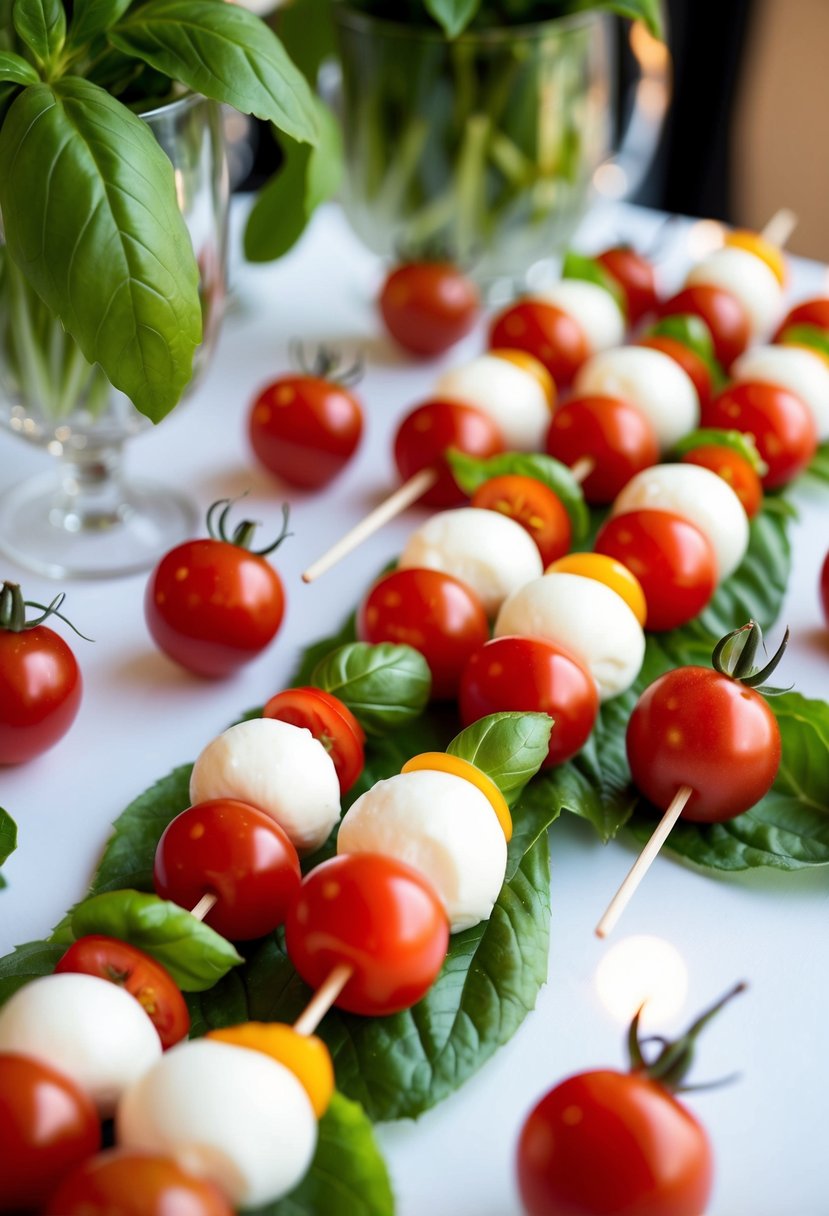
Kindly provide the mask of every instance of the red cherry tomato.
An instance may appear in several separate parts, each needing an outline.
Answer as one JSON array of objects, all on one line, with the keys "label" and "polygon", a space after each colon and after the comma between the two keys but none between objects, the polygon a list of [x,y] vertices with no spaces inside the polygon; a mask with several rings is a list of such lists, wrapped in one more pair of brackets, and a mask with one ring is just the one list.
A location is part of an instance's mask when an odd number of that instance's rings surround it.
[{"label": "red cherry tomato", "polygon": [[732,449],[716,444],[701,446],[683,454],[680,461],[708,468],[726,481],[738,496],[749,518],[753,518],[761,508],[763,497],[762,483],[759,476],[748,460]]},{"label": "red cherry tomato", "polygon": [[56,965],[56,973],[67,972],[80,973],[104,979],[123,987],[136,999],[153,1022],[165,1050],[188,1036],[190,1025],[190,1017],[184,997],[169,972],[157,961],[139,949],[119,939],[98,935],[87,935],[72,944]]},{"label": "red cherry tomato", "polygon": [[759,694],[742,683],[711,669],[693,666],[674,669],[659,678],[644,690],[629,720],[626,739],[628,757],[634,782],[647,798],[664,811],[681,785],[688,785],[694,790],[682,813],[685,818],[701,822],[720,822],[746,811],[769,792],[781,760],[780,732],[771,709]]},{"label": "red cherry tomato", "polygon": [[447,350],[468,333],[474,326],[480,304],[478,289],[457,267],[447,262],[412,262],[397,267],[388,276],[382,289],[379,302],[382,317],[392,337],[405,349],[417,355],[435,355]]},{"label": "red cherry tomato", "polygon": [[339,384],[323,376],[293,375],[279,378],[262,390],[253,403],[248,419],[249,439],[255,455],[265,468],[293,486],[316,489],[325,485],[341,472],[359,446],[363,427],[362,409],[356,397]]},{"label": "red cherry tomato", "polygon": [[674,360],[686,373],[693,382],[701,406],[709,401],[713,392],[711,375],[704,361],[682,342],[667,335],[654,335],[639,339],[637,345],[661,351]]},{"label": "red cherry tomato", "polygon": [[44,1216],[180,1216],[234,1216],[234,1210],[216,1186],[187,1173],[172,1159],[136,1151],[114,1149],[90,1159],[66,1178],[45,1209]]},{"label": "red cherry tomato", "polygon": [[533,477],[513,474],[494,477],[483,483],[475,492],[471,500],[472,507],[497,511],[513,519],[524,527],[536,543],[545,566],[569,552],[572,539],[572,527],[569,513],[554,491]]},{"label": "red cherry tomato", "polygon": [[563,649],[544,640],[529,637],[507,636],[491,640],[470,656],[463,673],[459,695],[460,714],[464,726],[492,713],[511,711],[548,713],[554,720],[548,755],[543,767],[561,763],[577,753],[587,740],[593,727],[599,708],[597,686],[588,672]]},{"label": "red cherry tomato", "polygon": [[386,855],[366,854],[340,855],[316,867],[306,876],[286,922],[286,946],[292,962],[305,982],[317,989],[340,963],[352,964],[354,973],[335,1003],[343,1009],[368,1016],[385,1016],[410,1007],[424,996],[441,970],[448,946],[449,932],[445,910],[430,883],[415,869]]},{"label": "red cherry tomato", "polygon": [[654,268],[649,260],[629,247],[621,246],[609,249],[598,255],[596,260],[613,276],[625,295],[629,324],[634,325],[644,316],[656,311],[659,301]]},{"label": "red cherry tomato", "polygon": [[750,321],[744,309],[734,296],[718,287],[707,285],[695,285],[686,288],[661,305],[660,315],[689,314],[699,316],[708,326],[714,345],[716,358],[727,369],[747,347],[751,337]]},{"label": "red cherry tomato", "polygon": [[360,639],[371,643],[390,642],[408,644],[422,653],[432,671],[432,698],[445,699],[456,695],[462,671],[469,656],[489,638],[489,626],[484,608],[475,593],[462,582],[442,572],[418,568],[409,568],[391,572],[374,584],[359,609],[357,629]]},{"label": "red cherry tomato", "polygon": [[162,835],[155,851],[154,884],[157,894],[191,910],[205,894],[217,895],[217,902],[204,919],[216,931],[233,941],[254,939],[270,932],[284,921],[288,906],[298,890],[301,874],[296,850],[285,832],[268,814],[234,799],[216,799],[197,804],[173,819]]},{"label": "red cherry tomato", "polygon": [[647,604],[646,629],[652,631],[668,630],[688,622],[698,615],[710,600],[717,583],[716,557],[710,543],[698,528],[682,517],[662,510],[641,509],[618,515],[607,520],[598,533],[594,546],[596,552],[616,559],[628,568],[640,582]]},{"label": "red cherry tomato", "polygon": [[445,459],[446,450],[452,446],[471,456],[486,458],[504,451],[504,442],[498,426],[488,415],[470,405],[449,401],[433,400],[416,407],[400,423],[394,441],[394,458],[400,477],[405,482],[424,468],[435,467],[438,471],[438,480],[419,500],[422,504],[441,507],[456,506],[466,501],[466,496],[454,480]]},{"label": "red cherry tomato", "polygon": [[542,300],[526,299],[510,307],[496,317],[489,332],[489,349],[510,348],[526,351],[545,366],[559,388],[569,384],[582,364],[589,358],[591,351],[587,336],[577,321],[561,309]]},{"label": "red cherry tomato", "polygon": [[209,538],[186,541],[165,555],[150,576],[145,593],[145,617],[152,639],[167,656],[193,673],[210,677],[225,677],[256,656],[271,642],[282,622],[285,600],[281,579],[263,555],[277,547],[287,534],[285,526],[278,540],[268,549],[255,553],[244,547],[255,526],[245,520],[228,540],[223,525],[230,503],[226,505],[214,534],[211,518],[219,502],[208,513]]},{"label": "red cherry tomato", "polygon": [[283,721],[295,726],[308,729],[323,745],[334,763],[342,794],[348,792],[362,773],[365,761],[364,750],[365,734],[357,719],[344,703],[330,693],[314,687],[301,687],[280,691],[265,704],[262,716]]},{"label": "red cherry tomato", "polygon": [[15,1212],[39,1208],[53,1191],[59,1180],[79,1163],[99,1150],[101,1142],[100,1124],[93,1101],[67,1077],[39,1060],[26,1055],[0,1054],[0,1201],[0,1212]]},{"label": "red cherry tomato", "polygon": [[829,331],[829,298],[823,297],[818,297],[803,301],[793,307],[786,316],[775,335],[774,341],[778,341],[788,327],[793,326],[808,325]]},{"label": "red cherry tomato", "polygon": [[568,1078],[542,1098],[524,1123],[518,1146],[517,1171],[523,1207],[528,1216],[700,1216],[707,1207],[713,1183],[713,1157],[707,1134],[695,1117],[662,1086],[644,1075],[597,1069]]},{"label": "red cherry tomato", "polygon": [[594,468],[581,483],[586,500],[593,505],[612,502],[621,490],[636,473],[657,463],[659,459],[659,446],[653,427],[640,411],[633,406],[616,398],[598,395],[572,399],[554,413],[547,437],[547,452],[571,468],[584,458],[594,461]]},{"label": "red cherry tomato", "polygon": [[768,469],[761,482],[765,489],[772,489],[786,484],[804,470],[814,456],[817,446],[817,436],[813,416],[801,399],[786,389],[771,384],[744,382],[729,386],[702,411],[700,424],[704,427],[734,429],[748,433],[753,437],[757,448]]},{"label": "red cherry tomato", "polygon": [[820,584],[820,593],[824,616],[829,625],[829,554],[828,552],[821,569]]}]

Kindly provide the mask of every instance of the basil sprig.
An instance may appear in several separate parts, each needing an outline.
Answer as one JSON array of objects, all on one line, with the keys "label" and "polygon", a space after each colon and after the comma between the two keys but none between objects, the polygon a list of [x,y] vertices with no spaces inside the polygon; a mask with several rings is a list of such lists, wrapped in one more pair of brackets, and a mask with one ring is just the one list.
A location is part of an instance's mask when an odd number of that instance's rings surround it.
[{"label": "basil sprig", "polygon": [[[0,806],[0,865],[17,849],[17,827],[13,818]],[[0,873],[0,890],[7,884]]]},{"label": "basil sprig", "polygon": [[453,477],[461,490],[471,496],[481,485],[497,476],[513,474],[527,476],[541,482],[558,496],[570,516],[574,545],[578,545],[587,535],[590,519],[581,488],[568,467],[550,456],[534,453],[510,452],[483,459],[470,456],[456,449],[448,449],[447,458]]}]

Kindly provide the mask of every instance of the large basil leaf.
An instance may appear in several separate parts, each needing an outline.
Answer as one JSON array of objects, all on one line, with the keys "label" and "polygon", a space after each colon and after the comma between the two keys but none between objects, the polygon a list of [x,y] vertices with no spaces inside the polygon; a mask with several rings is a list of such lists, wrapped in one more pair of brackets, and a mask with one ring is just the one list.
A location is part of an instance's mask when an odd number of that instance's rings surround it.
[{"label": "large basil leaf", "polygon": [[513,474],[527,476],[541,482],[558,496],[570,516],[574,544],[579,544],[588,532],[589,515],[581,488],[568,467],[548,455],[533,453],[508,452],[486,459],[473,457],[451,448],[447,455],[452,474],[460,489],[470,496],[487,481],[497,476]]},{"label": "large basil leaf", "polygon": [[66,32],[66,16],[61,0],[15,0],[13,11],[13,23],[18,36],[32,51],[39,62],[44,65],[50,65],[63,48]]},{"label": "large basil leaf", "polygon": [[484,772],[498,787],[508,801],[515,800],[531,778],[535,776],[548,753],[553,719],[542,713],[501,712],[486,716],[467,727],[451,740],[445,751],[473,764]]},{"label": "large basil leaf", "polygon": [[124,14],[130,6],[131,0],[74,0],[69,36],[70,45],[81,47],[116,23]]},{"label": "large basil leaf", "polygon": [[279,39],[258,17],[239,5],[217,3],[213,0],[149,0],[134,9],[108,33],[110,42],[119,49],[142,60],[174,80],[179,80],[195,91],[274,124],[296,140],[314,142],[317,136],[317,122],[313,99],[306,80],[289,59]]},{"label": "large basil leaf", "polygon": [[[0,806],[0,866],[14,852],[17,846],[17,828],[13,818]],[[0,874],[0,890],[6,885],[2,874]]]},{"label": "large basil leaf", "polygon": [[42,942],[30,942],[17,947],[11,954],[0,958],[0,1006],[6,1001],[19,989],[31,980],[52,973],[57,963],[67,949],[66,943]]},{"label": "large basil leaf", "polygon": [[75,938],[93,934],[102,934],[128,942],[149,954],[166,968],[183,992],[202,991],[211,987],[232,968],[243,961],[233,946],[214,930],[177,905],[151,894],[130,890],[119,890],[93,896],[76,906],[71,915],[71,928]]},{"label": "large basil leaf", "polygon": [[114,824],[113,831],[91,884],[90,893],[95,894],[125,888],[153,890],[153,865],[156,846],[164,830],[172,819],[190,806],[189,787],[192,764],[186,764],[179,767],[138,796],[122,813]]},{"label": "large basil leaf", "polygon": [[14,101],[0,132],[0,202],[10,254],[43,300],[60,318],[91,363],[99,362],[112,383],[126,393],[140,410],[156,422],[176,404],[191,375],[194,349],[201,337],[198,271],[186,227],[177,205],[172,166],[144,123],[95,84],[68,76],[52,84],[31,85]]},{"label": "large basil leaf", "polygon": [[448,37],[453,38],[462,32],[473,18],[480,7],[481,0],[424,0],[425,6],[429,13],[441,26]]},{"label": "large basil leaf", "polygon": [[0,50],[0,85],[11,84],[29,85],[37,83],[39,79],[37,72],[27,60],[13,52]]},{"label": "large basil leaf", "polygon": [[410,646],[387,643],[373,645],[362,642],[353,642],[332,651],[312,671],[310,683],[336,696],[352,711],[369,734],[383,734],[402,727],[420,715],[428,702],[431,689],[431,673],[424,657]]}]

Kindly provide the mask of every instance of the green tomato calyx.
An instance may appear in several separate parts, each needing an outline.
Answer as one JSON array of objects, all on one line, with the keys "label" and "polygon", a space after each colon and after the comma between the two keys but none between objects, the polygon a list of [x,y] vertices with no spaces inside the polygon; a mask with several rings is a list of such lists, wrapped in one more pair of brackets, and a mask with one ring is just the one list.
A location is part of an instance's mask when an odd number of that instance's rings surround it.
[{"label": "green tomato calyx", "polygon": [[758,667],[754,665],[757,651],[764,644],[761,626],[753,619],[745,624],[727,635],[718,642],[712,654],[712,663],[716,671],[766,695],[775,695],[791,690],[765,685],[765,681],[774,672],[784,653],[791,633],[787,628],[778,649],[764,666]]},{"label": "green tomato calyx", "polygon": [[[65,599],[65,593],[61,593],[54,598],[48,606],[37,602],[24,600],[20,586],[10,581],[4,581],[0,586],[0,631],[19,633],[36,627],[42,624],[50,617],[57,617],[70,627],[77,635],[87,641],[93,641],[78,630],[71,621],[60,612]],[[40,615],[27,620],[26,608],[38,608]]]},{"label": "green tomato calyx", "polygon": [[[628,1048],[631,1071],[643,1074],[674,1094],[717,1088],[734,1080],[735,1075],[713,1082],[689,1086],[682,1084],[693,1064],[698,1036],[713,1018],[735,997],[747,989],[747,984],[742,980],[699,1016],[679,1038],[673,1041],[661,1036],[640,1037],[639,1028],[643,1006],[638,1010],[631,1023],[628,1034]],[[645,1049],[652,1044],[658,1045],[658,1050],[652,1060],[646,1059]]]},{"label": "green tomato calyx", "polygon": [[283,524],[280,533],[271,544],[259,549],[252,549],[252,543],[254,534],[261,521],[242,520],[229,535],[227,531],[228,516],[230,511],[239,499],[222,499],[213,503],[207,512],[206,521],[208,533],[211,538],[249,551],[252,555],[263,557],[272,553],[289,537],[293,535],[288,529],[290,510],[289,503],[282,503]]},{"label": "green tomato calyx", "polygon": [[291,361],[304,375],[324,380],[344,389],[351,388],[361,380],[364,373],[364,354],[358,353],[348,364],[342,352],[329,345],[321,344],[313,350],[310,358],[301,340],[294,340],[290,345]]}]

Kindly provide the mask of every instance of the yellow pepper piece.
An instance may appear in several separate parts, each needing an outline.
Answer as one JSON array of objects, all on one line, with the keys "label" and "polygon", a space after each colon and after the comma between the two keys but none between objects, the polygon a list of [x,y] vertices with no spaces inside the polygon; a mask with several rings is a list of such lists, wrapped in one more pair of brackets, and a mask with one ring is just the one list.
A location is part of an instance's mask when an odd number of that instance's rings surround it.
[{"label": "yellow pepper piece", "polygon": [[725,245],[743,249],[753,254],[767,265],[782,286],[786,281],[786,266],[784,257],[780,249],[764,238],[759,234],[749,230],[738,229],[726,234]]},{"label": "yellow pepper piece", "polygon": [[508,842],[512,836],[512,819],[506,800],[497,786],[484,772],[473,764],[456,756],[442,752],[426,752],[411,758],[402,766],[401,773],[425,770],[445,772],[468,781],[479,789],[489,801]]},{"label": "yellow pepper piece", "polygon": [[510,348],[493,348],[487,354],[511,363],[525,371],[538,382],[544,393],[551,411],[555,404],[557,395],[556,386],[552,377],[546,367],[531,354],[522,350]]},{"label": "yellow pepper piece", "polygon": [[317,1118],[321,1118],[327,1109],[335,1088],[334,1070],[329,1050],[323,1041],[316,1036],[300,1034],[287,1024],[248,1022],[234,1026],[208,1031],[207,1038],[258,1051],[274,1059],[292,1071],[307,1092]]},{"label": "yellow pepper piece", "polygon": [[628,605],[636,617],[640,625],[644,628],[647,612],[647,604],[641,584],[634,574],[618,560],[603,554],[587,553],[571,553],[557,560],[547,567],[545,573],[569,573],[591,578],[603,583],[619,595]]}]

